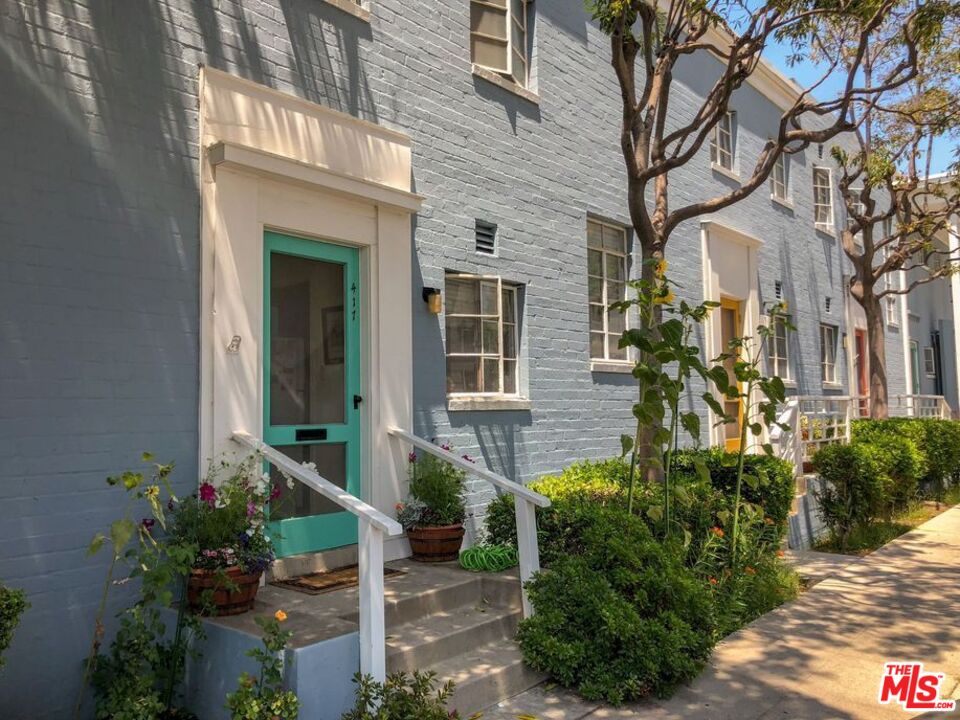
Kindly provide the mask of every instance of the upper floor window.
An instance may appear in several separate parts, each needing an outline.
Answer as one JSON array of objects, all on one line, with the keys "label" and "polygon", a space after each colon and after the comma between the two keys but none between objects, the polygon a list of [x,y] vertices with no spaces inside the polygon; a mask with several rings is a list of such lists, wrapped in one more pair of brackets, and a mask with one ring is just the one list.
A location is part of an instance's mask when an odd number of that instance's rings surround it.
[{"label": "upper floor window", "polygon": [[831,171],[827,168],[813,167],[813,176],[814,212],[815,225],[817,228],[832,232],[834,223],[833,206],[833,198],[831,178]]},{"label": "upper floor window", "polygon": [[531,0],[471,0],[471,59],[474,64],[501,74],[522,87],[527,87],[529,79],[529,29],[532,4]]},{"label": "upper floor window", "polygon": [[771,194],[776,200],[788,201],[788,163],[786,155],[780,153],[775,161],[771,175]]},{"label": "upper floor window", "polygon": [[627,234],[624,228],[588,219],[587,228],[588,262],[588,293],[590,328],[590,358],[598,360],[627,361],[626,349],[618,347],[621,336],[626,326],[624,313],[608,310],[610,303],[625,300],[627,269]]},{"label": "upper floor window", "polygon": [[711,142],[711,162],[727,170],[733,171],[734,164],[736,122],[735,113],[729,110],[720,119],[715,129],[714,136]]},{"label": "upper floor window", "polygon": [[837,327],[832,325],[823,324],[820,326],[821,342],[821,372],[822,382],[827,383],[837,383],[837,370],[836,365],[838,332]]},{"label": "upper floor window", "polygon": [[768,337],[768,353],[771,375],[779,377],[784,380],[790,379],[788,323],[784,317],[777,317],[772,333]]},{"label": "upper floor window", "polygon": [[517,372],[518,328],[517,317],[518,287],[504,283],[499,277],[485,277],[448,273],[446,277],[446,344],[447,390],[450,395],[462,394],[514,396],[518,394]]},{"label": "upper floor window", "polygon": [[[898,308],[897,303],[897,297],[894,293],[884,297],[886,308],[886,322],[891,325],[896,325],[898,322],[897,312]],[[884,291],[892,291],[897,290],[896,271],[888,271],[882,274],[882,286]],[[885,263],[889,258],[891,252],[889,246],[883,246],[881,253],[881,262]]]}]

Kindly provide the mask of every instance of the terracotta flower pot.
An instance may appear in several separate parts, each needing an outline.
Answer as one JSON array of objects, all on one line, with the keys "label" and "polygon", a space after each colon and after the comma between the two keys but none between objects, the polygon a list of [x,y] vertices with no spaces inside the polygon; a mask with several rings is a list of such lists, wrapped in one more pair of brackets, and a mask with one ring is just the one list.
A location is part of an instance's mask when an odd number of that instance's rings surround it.
[{"label": "terracotta flower pot", "polygon": [[413,528],[407,530],[407,535],[413,555],[413,559],[422,562],[444,562],[457,560],[465,531],[462,523],[453,525]]},{"label": "terracotta flower pot", "polygon": [[210,601],[218,616],[241,614],[252,609],[258,592],[261,573],[245,574],[240,567],[234,566],[222,571],[199,569],[192,569],[188,581],[187,596],[189,608],[197,613],[206,614],[205,595],[209,595]]}]

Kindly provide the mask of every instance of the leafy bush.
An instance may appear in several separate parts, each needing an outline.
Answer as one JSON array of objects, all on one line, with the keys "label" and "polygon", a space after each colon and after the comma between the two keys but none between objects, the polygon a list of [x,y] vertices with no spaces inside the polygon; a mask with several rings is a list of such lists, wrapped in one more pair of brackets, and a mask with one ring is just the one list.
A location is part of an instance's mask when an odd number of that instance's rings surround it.
[{"label": "leafy bush", "polygon": [[354,675],[354,682],[357,686],[355,709],[343,714],[341,720],[454,720],[460,716],[454,711],[449,713],[445,708],[454,690],[453,682],[448,682],[436,690],[436,674],[431,672],[425,673],[415,670],[411,676],[401,672],[389,675],[384,683],[377,683],[371,676]]},{"label": "leafy bush", "polygon": [[884,451],[868,443],[856,442],[848,445],[832,444],[822,447],[813,457],[814,466],[824,482],[821,490],[815,492],[819,507],[819,514],[840,547],[841,552],[845,551],[850,533],[856,526],[866,524],[879,514],[887,497],[883,472]]},{"label": "leafy bush", "polygon": [[[781,528],[784,532],[795,492],[795,484],[792,465],[787,461],[763,454],[747,454],[744,458],[744,474],[759,479],[755,487],[749,482],[745,483],[742,490],[744,501],[761,506],[766,516],[772,519],[776,527]],[[732,497],[736,481],[736,453],[729,453],[720,448],[703,449],[685,449],[677,451],[672,462],[676,471],[690,475],[696,473],[696,463],[702,460],[709,472],[711,485],[725,497]]]},{"label": "leafy bush", "polygon": [[[465,503],[463,496],[466,472],[446,461],[429,454],[419,457],[414,453],[409,453],[410,497],[407,503],[400,503],[397,507],[398,521],[406,528],[452,525],[462,523],[466,516]],[[450,447],[443,444],[442,448],[449,451]]]},{"label": "leafy bush", "polygon": [[22,590],[10,588],[0,585],[0,669],[4,665],[3,654],[12,640],[14,631],[19,623],[21,614],[30,606]]},{"label": "leafy bush", "polygon": [[924,492],[941,501],[947,484],[960,473],[960,422],[926,418],[891,418],[884,420],[857,420],[853,422],[852,435],[854,440],[875,443],[882,438],[899,437],[911,440],[920,454],[920,465],[918,469]]},{"label": "leafy bush", "polygon": [[[583,515],[590,512],[590,506],[618,505],[625,502],[626,463],[619,459],[600,461],[586,461],[575,463],[556,476],[546,476],[530,484],[529,488],[551,499],[552,505],[546,508],[536,507],[536,515],[541,562],[547,566],[555,559],[562,557],[576,544]],[[491,502],[487,509],[486,522],[488,538],[492,544],[517,545],[514,499],[512,495],[502,495]]]},{"label": "leafy bush", "polygon": [[619,508],[595,507],[579,516],[582,554],[556,558],[549,569],[537,574],[527,587],[536,613],[521,622],[517,637],[527,663],[588,698],[617,704],[650,694],[664,696],[699,673],[711,651],[715,637],[714,610],[710,592],[683,563],[683,551],[679,544],[657,542],[642,519]]}]

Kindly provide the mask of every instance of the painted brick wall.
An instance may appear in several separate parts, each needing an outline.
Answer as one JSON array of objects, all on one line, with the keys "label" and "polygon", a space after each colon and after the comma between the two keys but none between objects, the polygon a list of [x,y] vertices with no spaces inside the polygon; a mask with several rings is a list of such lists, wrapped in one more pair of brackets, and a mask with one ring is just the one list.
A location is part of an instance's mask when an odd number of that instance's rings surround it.
[{"label": "painted brick wall", "polygon": [[[19,0],[0,7],[0,242],[0,578],[27,589],[34,607],[25,617],[0,678],[0,714],[12,720],[65,717],[75,695],[104,567],[83,554],[90,537],[114,518],[123,499],[102,478],[132,465],[143,449],[177,463],[177,488],[189,491],[197,477],[199,218],[196,78],[201,62],[413,135],[415,190],[429,198],[415,223],[415,431],[427,437],[443,437],[510,477],[526,480],[559,469],[575,458],[609,456],[629,423],[632,391],[628,376],[590,373],[588,356],[585,221],[587,213],[625,222],[621,161],[616,148],[617,98],[602,36],[589,24],[580,0],[538,2],[535,69],[541,102],[534,105],[471,75],[468,51],[468,5],[460,0],[373,0],[373,21],[367,25],[319,0],[123,3]],[[524,346],[532,412],[447,413],[442,328],[419,299],[420,285],[441,286],[445,269],[496,273],[525,286]],[[819,393],[817,324],[822,296],[830,293],[840,314],[842,264],[836,242],[813,233],[808,160],[794,169],[795,217],[771,205],[765,191],[723,214],[727,222],[764,240],[760,283],[765,301],[782,278],[798,324],[798,392]],[[692,301],[702,296],[699,227],[688,223],[671,240],[672,275]],[[772,125],[774,111],[753,90],[737,97],[744,163]],[[725,181],[710,175],[705,155],[673,179],[674,205],[723,189]],[[475,219],[495,221],[500,229],[500,256],[486,259],[472,251]],[[675,106],[681,109],[706,75],[693,66],[679,76]],[[472,503],[478,512],[489,492],[478,487]]]}]

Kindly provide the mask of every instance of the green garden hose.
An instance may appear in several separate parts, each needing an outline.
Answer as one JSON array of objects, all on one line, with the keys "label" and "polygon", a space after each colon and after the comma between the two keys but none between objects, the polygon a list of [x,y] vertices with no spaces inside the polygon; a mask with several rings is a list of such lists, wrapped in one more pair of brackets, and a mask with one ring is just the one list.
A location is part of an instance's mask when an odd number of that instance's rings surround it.
[{"label": "green garden hose", "polygon": [[499,572],[518,565],[518,556],[515,548],[508,545],[478,545],[465,550],[460,554],[459,563],[463,569],[474,572]]}]

